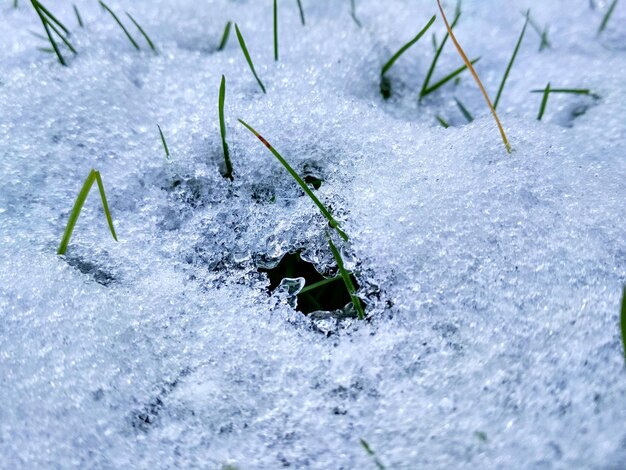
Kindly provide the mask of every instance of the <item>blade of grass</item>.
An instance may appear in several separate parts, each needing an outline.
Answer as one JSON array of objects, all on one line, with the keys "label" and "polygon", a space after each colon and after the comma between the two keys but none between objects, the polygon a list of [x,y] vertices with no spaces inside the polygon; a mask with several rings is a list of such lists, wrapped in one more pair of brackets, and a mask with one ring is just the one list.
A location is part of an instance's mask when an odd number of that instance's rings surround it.
[{"label": "blade of grass", "polygon": [[70,51],[75,55],[77,55],[77,51],[75,49],[69,41],[61,31],[59,31],[57,27],[52,23],[48,22],[49,27],[53,30]]},{"label": "blade of grass", "polygon": [[485,99],[490,109],[495,120],[505,146],[507,153],[511,153],[511,147],[503,127],[487,93],[479,77],[456,38],[449,24],[446,16],[441,4],[441,0],[437,0],[438,6],[451,39],[460,55],[470,71]]},{"label": "blade of grass", "polygon": [[70,35],[70,33],[69,29],[64,26],[46,7],[37,0],[36,0],[32,3],[36,3],[38,7],[46,16],[48,18],[54,23],[55,23],[63,30],[66,35]]},{"label": "blade of grass", "polygon": [[353,305],[357,313],[359,320],[365,320],[365,314],[360,299],[356,294],[356,289],[350,277],[350,275],[345,268],[343,261],[339,252],[333,242],[330,236],[326,234],[329,245],[333,255],[337,263],[340,274],[344,281],[347,290],[352,300]]},{"label": "blade of grass", "polygon": [[226,171],[225,177],[233,181],[233,172],[232,163],[230,159],[229,150],[228,145],[226,139],[226,130],[224,114],[224,110],[226,87],[226,80],[224,74],[222,76],[219,93],[219,115],[220,131],[223,149]]},{"label": "blade of grass", "polygon": [[339,234],[344,240],[348,241],[348,236],[341,229],[339,223],[334,218],[330,212],[321,202],[305,182],[288,163],[273,147],[270,143],[253,128],[241,119],[237,120],[260,140],[279,161],[298,184],[311,199],[318,208],[324,217],[328,220],[330,224]]},{"label": "blade of grass", "polygon": [[130,19],[140,32],[148,44],[152,51],[156,52],[157,50],[154,44],[148,35],[145,31],[131,15],[127,12],[126,13],[129,19]]},{"label": "blade of grass", "polygon": [[362,26],[361,22],[359,20],[356,15],[356,7],[355,0],[351,0],[351,13],[350,13],[352,18],[359,28],[363,27]]},{"label": "blade of grass", "polygon": [[540,36],[541,41],[539,51],[543,51],[546,48],[551,48],[551,44],[548,39],[548,26],[547,24],[543,31],[542,31],[538,24],[537,24],[528,13],[521,12],[523,16],[527,16],[529,23],[534,31]]},{"label": "blade of grass", "polygon": [[99,0],[100,5],[110,14],[123,31],[129,40],[136,50],[140,50],[140,47],[130,34],[119,18],[117,16],[102,0]]},{"label": "blade of grass", "polygon": [[364,449],[367,454],[374,459],[374,462],[378,469],[379,470],[386,470],[386,467],[380,462],[376,456],[375,452],[372,450],[370,446],[364,439],[360,438],[360,443],[361,445]]},{"label": "blade of grass", "polygon": [[618,2],[618,0],[613,0],[602,21],[597,34],[600,35],[605,29],[613,13]]},{"label": "blade of grass", "polygon": [[304,27],[306,25],[304,11],[302,5],[301,0],[297,0],[297,4],[299,11],[301,22]]},{"label": "blade of grass", "polygon": [[546,87],[543,91],[543,95],[539,113],[537,119],[537,120],[541,120],[545,112],[547,106],[549,95],[551,90],[550,87],[550,83],[548,83]]},{"label": "blade of grass", "polygon": [[[444,85],[458,76],[468,68],[467,65],[463,65],[446,76],[430,87],[426,90],[424,96],[432,93]],[[479,57],[471,61],[471,65],[477,63],[481,58]]]},{"label": "blade of grass", "polygon": [[157,125],[160,135],[162,143],[165,153],[166,159],[168,159],[170,158],[170,154],[166,140],[161,128],[159,124],[157,124]]},{"label": "blade of grass", "polygon": [[274,55],[275,61],[278,61],[279,56],[278,45],[278,21],[277,4],[277,0],[274,0],[273,5],[273,19],[274,31],[273,29],[274,37]]},{"label": "blade of grass", "polygon": [[78,9],[74,3],[73,5],[73,9],[75,13],[79,26],[79,27],[83,28],[84,26],[81,16]]},{"label": "blade of grass", "polygon": [[[446,32],[442,41],[436,49],[436,51],[426,76],[424,82],[420,91],[420,101],[428,94],[427,91],[429,88],[430,81],[434,72],[437,63],[446,43],[449,38],[449,34]],[[461,15],[459,10],[452,23],[452,28],[454,28],[458,22]]]},{"label": "blade of grass", "polygon": [[235,28],[238,41],[242,51],[251,71],[257,82],[264,94],[266,93],[265,87],[256,72],[251,58],[249,53],[244,39],[239,29],[237,24],[235,24]]},{"label": "blade of grass", "polygon": [[467,108],[466,108],[460,100],[455,97],[454,96],[455,103],[456,101],[457,106],[465,118],[468,122],[473,122],[474,118]]},{"label": "blade of grass", "polygon": [[99,171],[95,171],[95,175],[101,199],[102,204],[105,214],[109,228],[114,239],[118,241],[110,212],[107,201],[103,183]]},{"label": "blade of grass", "polygon": [[328,284],[342,279],[343,278],[339,275],[337,276],[325,279],[308,286],[306,286],[296,295],[302,295],[321,287]]},{"label": "blade of grass", "polygon": [[508,64],[504,75],[496,96],[493,107],[496,111],[507,80],[521,45],[527,28],[530,14],[530,10],[528,10],[525,22],[515,47],[511,58]]},{"label": "blade of grass", "polygon": [[49,24],[42,10],[40,10],[40,4],[35,0],[31,0],[31,3],[41,21],[45,31],[48,39],[56,55],[58,60],[62,66],[68,66],[59,48],[50,31]]},{"label": "blade of grass", "polygon": [[220,43],[217,49],[218,51],[222,51],[225,47],[228,41],[232,24],[232,22],[228,21],[225,26],[224,31],[222,35]]},{"label": "blade of grass", "polygon": [[450,127],[449,123],[446,122],[443,118],[438,115],[437,114],[436,118],[439,123],[442,127],[446,128],[446,129]]},{"label": "blade of grass", "polygon": [[109,227],[114,239],[117,241],[117,237],[114,229],[112,220],[106,199],[104,189],[100,175],[98,171],[92,169],[89,174],[82,187],[76,200],[67,223],[61,242],[58,249],[57,254],[62,255],[66,252],[71,236],[81,212],[81,210],[94,182],[97,181],[103,206]]},{"label": "blade of grass", "polygon": [[[549,93],[565,93],[581,95],[596,96],[590,89],[572,89],[560,88],[562,89],[554,88],[550,88]],[[540,90],[532,90],[531,93],[544,93],[545,89]]]},{"label": "blade of grass", "polygon": [[402,54],[403,54],[411,47],[421,39],[421,38],[428,30],[436,20],[436,15],[433,15],[431,19],[428,22],[416,36],[400,48],[385,64],[382,68],[381,72],[381,76],[385,74],[394,64]]}]

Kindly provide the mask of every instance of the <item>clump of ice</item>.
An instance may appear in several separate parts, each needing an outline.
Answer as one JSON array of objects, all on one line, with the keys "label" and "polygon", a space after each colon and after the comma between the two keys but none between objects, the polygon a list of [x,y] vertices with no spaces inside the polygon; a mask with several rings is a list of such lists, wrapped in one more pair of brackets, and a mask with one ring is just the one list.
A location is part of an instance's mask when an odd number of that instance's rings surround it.
[{"label": "clump of ice", "polygon": [[[539,37],[529,29],[499,108],[515,151],[506,156],[493,121],[468,75],[417,104],[417,96],[434,51],[429,41],[419,42],[389,72],[395,94],[386,102],[379,95],[380,66],[436,12],[432,1],[356,1],[360,28],[350,18],[350,2],[303,0],[308,25],[301,27],[296,2],[280,2],[280,62],[273,62],[271,2],[162,1],[109,4],[116,12],[130,11],[158,45],[160,54],[137,53],[116,24],[92,1],[76,1],[86,25],[78,29],[70,4],[48,5],[69,26],[79,54],[66,69],[36,48],[46,44],[29,32],[42,30],[27,2],[2,4],[0,47],[0,384],[0,466],[7,468],[174,468],[236,466],[240,468],[364,468],[375,465],[358,442],[363,437],[388,468],[622,468],[626,463],[626,381],[617,318],[621,287],[626,281],[625,57],[623,24],[626,10],[619,4],[605,33],[595,34],[609,2],[533,1],[465,1],[457,34],[469,55],[483,57],[477,68],[491,94],[496,91],[529,7],[539,25],[549,24],[552,48],[539,53]],[[296,249],[322,268],[334,264],[325,239],[326,222],[262,144],[236,122],[239,116],[257,128],[301,172],[314,167],[324,181],[317,194],[331,207],[352,239],[344,249],[368,299],[369,324],[350,321],[327,339],[282,296],[267,294],[268,279],[256,269]],[[113,242],[94,194],[87,201],[65,259],[54,254],[79,187],[92,167],[101,170],[120,241]],[[221,74],[227,75],[227,128],[235,174],[233,184],[222,178],[217,99]],[[233,35],[223,53],[215,50],[228,20],[238,22],[268,93],[263,96],[249,71]],[[601,97],[552,96],[543,122],[536,122],[541,96],[529,92],[550,82],[553,87],[589,88]],[[461,64],[454,50],[448,46],[436,71],[436,78]],[[477,118],[466,125],[453,100],[459,97]],[[165,161],[156,124],[164,128],[173,162]],[[440,115],[456,126],[440,128],[433,116]],[[440,19],[433,30],[441,41],[444,31]]]}]

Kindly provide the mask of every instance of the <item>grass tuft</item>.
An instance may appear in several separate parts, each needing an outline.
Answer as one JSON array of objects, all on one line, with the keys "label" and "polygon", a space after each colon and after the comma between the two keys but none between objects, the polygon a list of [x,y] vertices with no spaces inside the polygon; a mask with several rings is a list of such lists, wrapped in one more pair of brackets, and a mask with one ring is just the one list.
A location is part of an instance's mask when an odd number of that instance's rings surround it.
[{"label": "grass tuft", "polygon": [[433,15],[429,21],[416,36],[400,48],[384,65],[381,70],[381,92],[385,98],[389,98],[390,94],[389,85],[385,79],[385,75],[399,58],[411,47],[421,39],[421,38],[428,30],[436,20],[436,15]]},{"label": "grass tuft", "polygon": [[571,94],[589,96],[595,99],[599,99],[600,97],[589,89],[565,88],[552,88],[550,83],[548,83],[545,89],[539,90],[532,90],[531,93],[542,93],[543,95],[537,120],[541,120],[545,113],[550,93]]},{"label": "grass tuft", "polygon": [[159,124],[157,124],[158,129],[160,134],[160,136],[165,153],[166,160],[170,158],[170,154],[166,140],[161,128]]},{"label": "grass tuft", "polygon": [[526,15],[526,19],[520,35],[517,42],[510,60],[505,71],[504,75],[496,96],[493,107],[496,111],[500,100],[507,80],[520,48],[528,25],[530,14],[530,10],[528,10]]},{"label": "grass tuft", "polygon": [[222,51],[225,47],[227,44],[229,37],[232,24],[232,21],[228,21],[225,26],[221,39],[220,43],[217,49],[218,51]]},{"label": "grass tuft", "polygon": [[301,22],[304,27],[306,24],[304,12],[301,0],[297,0],[297,4],[299,11]]},{"label": "grass tuft", "polygon": [[492,113],[497,125],[507,152],[507,153],[511,153],[511,147],[501,122],[481,81],[471,63],[456,38],[449,24],[446,16],[441,4],[441,0],[437,0],[438,6],[451,39],[455,45],[464,62],[467,66],[481,91]]},{"label": "grass tuft", "polygon": [[626,362],[626,286],[624,286],[623,290],[621,306],[620,322],[624,356]]},{"label": "grass tuft", "polygon": [[266,90],[264,85],[258,76],[255,70],[254,65],[251,58],[249,53],[244,39],[239,29],[237,24],[235,24],[235,28],[237,37],[242,51],[251,71],[263,93],[266,94]]},{"label": "grass tuft", "polygon": [[67,66],[64,56],[61,53],[60,48],[54,38],[52,33],[55,33],[58,38],[63,42],[72,53],[76,55],[78,53],[66,37],[70,34],[68,29],[45,7],[37,0],[31,0],[31,4],[39,17],[46,33],[46,35],[58,60],[63,66]]},{"label": "grass tuft", "polygon": [[83,28],[84,26],[84,24],[78,9],[76,5],[74,3],[73,5],[73,9],[75,13],[79,27]]},{"label": "grass tuft", "polygon": [[602,21],[598,30],[598,35],[599,35],[605,30],[618,2],[618,0],[613,0]]},{"label": "grass tuft", "polygon": [[331,237],[326,233],[330,248],[338,266],[339,272],[344,281],[346,287],[358,316],[358,320],[365,320],[365,313],[359,297],[357,296],[355,287],[347,270],[346,270],[342,259],[340,253],[332,241]]},{"label": "grass tuft", "polygon": [[226,139],[226,130],[224,114],[224,109],[226,89],[226,80],[224,75],[222,75],[219,93],[219,104],[218,102],[219,115],[220,131],[223,149],[226,171],[223,176],[233,181],[233,170],[229,152],[229,148]]},{"label": "grass tuft", "polygon": [[97,182],[98,187],[103,207],[109,228],[114,239],[118,241],[109,209],[101,176],[98,170],[92,169],[84,183],[82,188],[79,193],[69,217],[67,225],[57,252],[57,254],[61,255],[65,254],[73,231],[76,224],[85,201],[94,182]]},{"label": "grass tuft", "polygon": [[306,183],[295,171],[281,155],[274,148],[268,141],[253,128],[241,119],[239,119],[239,122],[261,141],[268,149],[279,161],[298,184],[311,199],[318,208],[322,214],[329,222],[329,223],[346,242],[349,238],[347,235],[340,227],[339,223],[335,220],[330,211],[326,208],[312,191]]},{"label": "grass tuft", "polygon": [[274,53],[274,58],[277,62],[279,58],[278,35],[278,19],[277,4],[277,0],[274,0],[273,5],[273,25]]}]

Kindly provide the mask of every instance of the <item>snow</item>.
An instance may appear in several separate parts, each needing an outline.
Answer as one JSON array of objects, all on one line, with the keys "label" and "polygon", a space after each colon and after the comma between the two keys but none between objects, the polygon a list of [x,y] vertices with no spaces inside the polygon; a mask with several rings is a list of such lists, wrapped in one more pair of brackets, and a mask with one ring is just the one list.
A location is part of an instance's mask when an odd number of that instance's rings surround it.
[{"label": "snow", "polygon": [[[491,94],[495,94],[529,7],[538,25],[549,24],[552,49],[539,52],[539,36],[529,28],[498,109],[515,151],[507,156],[494,123],[468,74],[418,103],[417,96],[432,57],[431,31],[389,71],[394,94],[387,102],[379,94],[380,66],[436,12],[436,1],[356,1],[360,29],[350,18],[350,1],[303,1],[307,24],[301,27],[296,2],[280,1],[280,62],[273,62],[271,2],[166,0],[107,3],[118,13],[129,10],[158,46],[159,54],[135,51],[117,25],[93,0],[76,2],[86,26],[78,29],[70,3],[45,3],[70,28],[78,54],[65,68],[40,50],[42,26],[25,0],[16,11],[8,0],[0,8],[0,468],[376,468],[358,440],[365,439],[386,468],[624,468],[626,464],[626,379],[618,319],[621,290],[626,281],[626,119],[625,5],[619,2],[605,32],[596,32],[610,2],[577,0],[465,1],[457,35],[471,57],[482,56],[476,67]],[[346,320],[326,336],[283,295],[267,294],[268,278],[256,271],[296,248],[323,270],[335,263],[326,243],[324,218],[262,144],[236,121],[240,117],[259,130],[297,170],[316,167],[325,181],[317,195],[331,207],[351,239],[342,246],[348,267],[356,271],[371,321]],[[93,166],[101,171],[120,242],[112,240],[95,193],[87,199],[65,258],[55,253],[79,188]],[[227,76],[226,121],[235,178],[232,183],[219,175],[222,156],[217,109],[220,75]],[[227,20],[238,22],[268,95],[261,94],[233,35],[222,53],[215,50]],[[601,98],[554,94],[541,123],[536,120],[541,96],[529,92],[551,82],[553,87],[589,88]],[[436,68],[435,79],[461,64],[450,43]],[[477,119],[468,125],[455,106],[456,95]],[[165,161],[156,123],[165,133],[173,159]],[[437,125],[436,114],[454,124],[448,130]],[[432,31],[443,38],[443,22],[438,18]]]}]

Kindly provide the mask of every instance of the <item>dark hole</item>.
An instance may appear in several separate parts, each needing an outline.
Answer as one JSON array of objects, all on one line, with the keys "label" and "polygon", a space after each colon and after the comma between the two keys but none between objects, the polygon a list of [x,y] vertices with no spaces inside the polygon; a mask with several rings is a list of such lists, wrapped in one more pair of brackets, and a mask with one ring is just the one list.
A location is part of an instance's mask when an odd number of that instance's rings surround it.
[{"label": "dark hole", "polygon": [[[297,310],[307,314],[317,311],[333,311],[341,309],[351,302],[351,298],[341,277],[315,289],[297,296]],[[304,278],[306,287],[335,276],[333,275],[324,276],[317,271],[313,264],[302,260],[299,252],[286,254],[276,267],[269,269],[259,268],[259,272],[267,273],[270,281],[270,291],[274,291],[284,278]],[[358,285],[354,276],[350,275],[356,289],[358,289]]]},{"label": "dark hole", "polygon": [[323,180],[315,176],[311,175],[308,175],[304,177],[304,181],[308,184],[313,186],[316,190],[320,188],[323,182]]}]

